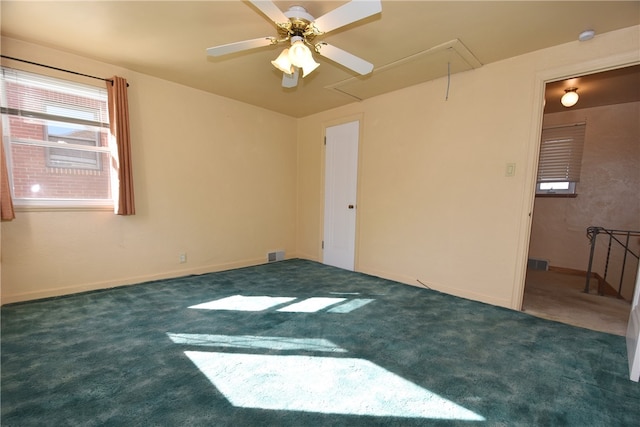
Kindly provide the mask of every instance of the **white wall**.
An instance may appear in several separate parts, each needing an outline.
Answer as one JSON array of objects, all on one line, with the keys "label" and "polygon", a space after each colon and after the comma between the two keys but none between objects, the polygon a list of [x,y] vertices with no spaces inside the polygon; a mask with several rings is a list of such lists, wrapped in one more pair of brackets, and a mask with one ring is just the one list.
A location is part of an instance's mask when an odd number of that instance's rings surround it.
[{"label": "white wall", "polygon": [[[4,38],[2,42],[3,54],[98,76],[121,75],[130,83],[129,94],[133,168],[137,215],[127,217],[116,216],[110,211],[18,210],[15,220],[2,223],[2,299],[4,303],[139,282],[152,279],[212,271],[266,262],[268,251],[285,250],[288,257],[295,256],[296,178],[296,141],[290,130],[297,125],[293,118],[151,77],[47,48]],[[187,252],[187,264],[179,264],[179,252]],[[18,67],[19,63],[3,61],[4,65]],[[69,78],[69,74],[57,73],[58,77]]]}]

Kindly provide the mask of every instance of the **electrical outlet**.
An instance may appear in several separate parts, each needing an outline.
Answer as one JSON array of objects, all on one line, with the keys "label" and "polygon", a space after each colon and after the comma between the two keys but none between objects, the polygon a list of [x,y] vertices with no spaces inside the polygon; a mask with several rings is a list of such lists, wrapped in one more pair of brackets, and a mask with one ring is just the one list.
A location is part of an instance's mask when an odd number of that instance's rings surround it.
[{"label": "electrical outlet", "polygon": [[179,254],[179,263],[186,263],[187,261],[187,256],[186,252],[184,252]]}]

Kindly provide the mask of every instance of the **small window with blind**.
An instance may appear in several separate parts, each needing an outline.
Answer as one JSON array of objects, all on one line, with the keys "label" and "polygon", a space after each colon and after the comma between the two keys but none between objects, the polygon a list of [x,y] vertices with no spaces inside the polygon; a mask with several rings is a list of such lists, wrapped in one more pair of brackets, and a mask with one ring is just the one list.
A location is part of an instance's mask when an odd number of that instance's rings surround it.
[{"label": "small window with blind", "polygon": [[541,196],[576,196],[576,186],[580,178],[586,123],[576,123],[576,124],[556,126],[544,128],[542,132],[537,180],[536,195]]},{"label": "small window with blind", "polygon": [[111,152],[108,145],[108,113],[106,88],[91,86],[3,67],[0,76],[0,87],[3,136],[13,200],[17,206],[55,207],[112,206],[110,167]]}]

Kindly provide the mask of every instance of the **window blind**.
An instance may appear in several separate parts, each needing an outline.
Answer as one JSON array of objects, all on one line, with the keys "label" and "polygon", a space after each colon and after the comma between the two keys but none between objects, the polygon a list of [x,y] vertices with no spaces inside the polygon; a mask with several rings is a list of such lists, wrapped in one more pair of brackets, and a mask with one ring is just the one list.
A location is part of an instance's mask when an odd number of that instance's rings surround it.
[{"label": "window blind", "polygon": [[[100,128],[108,128],[109,119],[106,105],[107,97],[106,88],[87,85],[62,80],[9,68],[1,67],[0,79],[3,93],[0,99],[0,110],[2,114],[31,118],[37,120],[50,120]],[[85,106],[96,112],[95,117],[88,118],[84,115],[74,114],[70,109],[63,113],[47,111],[47,107],[53,103],[70,104],[78,104],[78,99],[84,99]]]},{"label": "window blind", "polygon": [[541,145],[538,170],[537,182],[579,182],[580,178],[586,123],[575,123],[577,124],[566,125],[544,128],[542,132]]}]

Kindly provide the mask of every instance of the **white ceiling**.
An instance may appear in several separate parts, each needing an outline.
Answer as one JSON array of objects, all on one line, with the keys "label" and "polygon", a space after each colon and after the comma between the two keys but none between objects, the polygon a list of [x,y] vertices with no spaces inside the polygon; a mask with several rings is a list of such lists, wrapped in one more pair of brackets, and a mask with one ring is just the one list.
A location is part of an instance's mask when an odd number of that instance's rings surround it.
[{"label": "white ceiling", "polygon": [[[373,63],[375,67],[373,74],[362,77],[324,58],[316,56],[321,66],[292,89],[281,88],[281,74],[270,63],[285,46],[270,46],[216,58],[208,57],[205,52],[208,47],[250,39],[277,35],[275,26],[250,3],[242,1],[116,1],[44,2],[3,0],[0,4],[2,35],[70,52],[296,117],[302,117],[352,102],[356,97],[365,98],[445,75],[448,61],[453,64],[453,72],[462,71],[536,50],[576,40],[579,32],[593,28],[598,34],[640,24],[640,2],[636,1],[470,1],[382,1],[382,13],[344,27],[318,38]],[[275,1],[282,11],[295,4],[304,6],[311,15],[318,17],[347,1]],[[454,44],[457,48],[443,50],[437,46],[450,47]]]}]

